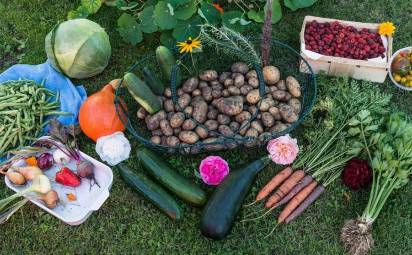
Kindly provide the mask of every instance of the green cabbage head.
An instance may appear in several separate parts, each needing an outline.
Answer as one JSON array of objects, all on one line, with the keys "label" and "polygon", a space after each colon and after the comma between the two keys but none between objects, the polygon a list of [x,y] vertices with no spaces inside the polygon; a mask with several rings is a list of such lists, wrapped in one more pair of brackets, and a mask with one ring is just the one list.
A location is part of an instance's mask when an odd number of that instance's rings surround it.
[{"label": "green cabbage head", "polygon": [[87,19],[72,19],[64,22],[55,27],[46,37],[45,42],[45,46],[47,57],[54,68],[69,77],[79,79],[91,77],[100,73],[107,67],[111,54],[111,48],[109,38],[104,29],[98,24]]}]

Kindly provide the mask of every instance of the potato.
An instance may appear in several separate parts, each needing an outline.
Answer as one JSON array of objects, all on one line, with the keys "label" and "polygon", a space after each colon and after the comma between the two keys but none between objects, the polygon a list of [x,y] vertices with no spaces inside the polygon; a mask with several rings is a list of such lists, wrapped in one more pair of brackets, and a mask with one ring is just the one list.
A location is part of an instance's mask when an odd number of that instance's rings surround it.
[{"label": "potato", "polygon": [[208,87],[209,86],[207,82],[205,81],[200,81],[198,87],[200,89],[202,89],[204,87]]},{"label": "potato", "polygon": [[276,87],[280,90],[286,91],[287,89],[285,80],[280,80],[276,85]]},{"label": "potato", "polygon": [[233,122],[235,121],[231,122],[230,122],[229,126],[233,132],[237,132],[240,126],[241,125],[237,122]]},{"label": "potato", "polygon": [[232,136],[234,133],[233,131],[229,126],[225,125],[219,125],[218,130],[222,135],[228,136]]},{"label": "potato", "polygon": [[264,131],[263,127],[260,121],[256,120],[254,121],[252,121],[251,124],[251,128],[253,128],[257,130],[259,134],[263,133]]},{"label": "potato", "polygon": [[230,78],[229,78],[225,80],[224,83],[224,87],[227,88],[233,85],[234,85],[234,80]]},{"label": "potato", "polygon": [[300,103],[299,99],[295,98],[292,98],[288,101],[288,105],[292,107],[293,111],[297,114],[299,114],[301,110],[301,101]]},{"label": "potato", "polygon": [[170,120],[170,125],[172,128],[176,128],[180,127],[183,123],[185,119],[185,116],[183,112],[178,112],[174,114],[173,114]]},{"label": "potato", "polygon": [[193,97],[197,96],[201,96],[201,90],[199,89],[195,89],[194,91],[193,89],[192,95]]},{"label": "potato", "polygon": [[190,104],[191,100],[191,96],[188,94],[186,93],[182,95],[178,98],[178,104],[182,110],[183,109],[185,108]]},{"label": "potato", "polygon": [[170,121],[171,118],[174,114],[174,112],[171,112],[167,113],[167,118],[166,119]]},{"label": "potato", "polygon": [[163,96],[157,96],[158,99],[161,105],[163,104],[163,102],[167,99]]},{"label": "potato", "polygon": [[202,91],[202,96],[204,99],[205,100],[208,102],[209,102],[213,99],[212,95],[212,91],[211,87],[204,87],[200,90]]},{"label": "potato", "polygon": [[279,81],[280,77],[280,72],[278,68],[274,66],[265,66],[262,71],[265,83],[269,84],[270,85],[275,84]]},{"label": "potato", "polygon": [[193,104],[193,111],[192,115],[194,119],[200,123],[204,123],[205,122],[207,118],[208,104],[204,101],[199,101]]},{"label": "potato", "polygon": [[231,77],[231,72],[224,72],[220,74],[219,78],[219,82],[223,84],[224,84],[225,80]]},{"label": "potato", "polygon": [[160,144],[161,142],[161,137],[159,136],[154,136],[150,138],[151,142],[155,144]]},{"label": "potato", "polygon": [[182,130],[181,127],[173,129],[173,133],[176,137]]},{"label": "potato", "polygon": [[167,137],[165,136],[161,136],[161,145],[163,145],[167,146]]},{"label": "potato", "polygon": [[205,128],[198,126],[197,126],[195,130],[195,131],[200,138],[203,139],[207,138],[208,136],[208,132]]},{"label": "potato", "polygon": [[233,97],[222,98],[216,99],[216,103],[215,107],[222,113],[227,115],[232,116],[236,115],[242,112],[243,108],[243,98],[240,96],[231,96]]},{"label": "potato", "polygon": [[137,112],[137,118],[140,119],[145,119],[145,118],[147,115],[148,114],[146,110],[142,107],[140,107]]},{"label": "potato", "polygon": [[301,88],[299,82],[292,76],[288,76],[286,79],[286,86],[290,93],[293,97],[300,97],[301,95]]},{"label": "potato", "polygon": [[195,132],[191,131],[182,131],[179,135],[179,140],[183,142],[188,144],[192,144],[196,143],[199,139],[199,137]]},{"label": "potato", "polygon": [[253,87],[247,84],[245,85],[243,85],[240,89],[240,93],[245,96],[252,90],[253,90]]},{"label": "potato", "polygon": [[163,109],[167,112],[174,112],[175,110],[174,104],[172,100],[170,99],[168,99],[164,101],[163,105]]},{"label": "potato", "polygon": [[193,97],[191,101],[191,106],[192,106],[198,102],[200,101],[204,101],[204,98],[201,96],[195,96],[197,97]]},{"label": "potato", "polygon": [[257,75],[256,70],[249,70],[251,71],[247,72],[246,77],[246,79],[250,80],[248,79],[252,78],[257,78]]},{"label": "potato", "polygon": [[238,87],[239,88],[245,84],[245,79],[243,75],[241,74],[239,74],[235,76],[234,79],[234,86]]},{"label": "potato", "polygon": [[163,131],[162,133],[161,129],[157,129],[151,132],[152,134],[152,136],[162,136],[163,135]]},{"label": "potato", "polygon": [[270,140],[272,138],[272,134],[269,132],[264,132],[260,134],[258,140],[259,138],[259,141],[263,144]]},{"label": "potato", "polygon": [[178,145],[179,145],[180,141],[179,138],[178,138],[175,136],[170,136],[166,138],[166,144],[169,146],[174,147]]},{"label": "potato", "polygon": [[229,91],[227,89],[223,89],[225,90],[222,90],[222,96],[225,97],[229,97],[230,95]]},{"label": "potato", "polygon": [[273,126],[270,130],[271,133],[274,134],[275,134],[284,130],[288,127],[288,126],[284,124],[281,122],[277,121],[275,125],[276,126]]},{"label": "potato", "polygon": [[225,145],[217,142],[221,141],[222,140],[218,138],[208,138],[202,141],[205,145],[204,147],[206,151],[214,151],[221,150],[225,149]]},{"label": "potato", "polygon": [[220,97],[222,96],[222,91],[220,90],[212,90],[212,94],[211,92],[213,99],[221,98]]},{"label": "potato", "polygon": [[247,94],[246,99],[249,104],[255,104],[259,102],[260,98],[259,91],[258,89],[255,89],[251,91]]},{"label": "potato", "polygon": [[204,125],[209,131],[213,131],[218,129],[218,125],[219,125],[217,121],[215,120],[207,120],[204,124]]},{"label": "potato", "polygon": [[250,105],[252,106],[248,106],[248,110],[253,116],[256,112],[257,114],[258,109],[256,105]]},{"label": "potato", "polygon": [[227,89],[230,94],[231,95],[236,96],[240,95],[241,92],[239,88],[235,86],[229,86],[228,89]]},{"label": "potato", "polygon": [[235,62],[231,67],[231,71],[234,73],[239,73],[246,74],[249,70],[249,68],[247,64],[243,62]]},{"label": "potato", "polygon": [[218,77],[218,73],[214,70],[206,70],[204,71],[199,74],[199,78],[204,81],[209,81],[216,80]]},{"label": "potato", "polygon": [[167,98],[171,98],[171,94],[172,95],[170,87],[166,87],[164,91],[164,96]]},{"label": "potato", "polygon": [[[249,128],[246,133],[245,136],[250,138],[256,138],[260,135],[259,134],[257,130],[253,128]],[[245,141],[245,146],[248,147],[252,147],[256,145],[257,143],[258,142],[254,139],[253,140],[246,142]]]},{"label": "potato", "polygon": [[282,118],[280,114],[279,109],[277,107],[273,106],[274,107],[270,107],[269,112],[274,118],[276,120],[281,120]]},{"label": "potato", "polygon": [[184,113],[190,116],[193,114],[193,107],[191,106],[187,106],[183,111]]},{"label": "potato", "polygon": [[286,101],[285,98],[286,96],[286,92],[282,90],[277,90],[273,92],[272,91],[272,95],[273,99],[281,101]]},{"label": "potato", "polygon": [[271,94],[275,91],[279,89],[275,86],[269,86],[269,93]]},{"label": "potato", "polygon": [[269,98],[264,98],[260,104],[259,110],[263,112],[264,112],[268,111],[270,107],[274,105],[274,103],[273,99]]},{"label": "potato", "polygon": [[165,119],[164,119],[160,121],[160,128],[163,134],[167,136],[169,136],[173,135],[173,130],[169,123],[169,121]]},{"label": "potato", "polygon": [[264,112],[263,114],[262,112],[262,116],[261,119],[264,126],[269,128],[273,126],[275,124],[275,120],[273,116],[268,112]]},{"label": "potato", "polygon": [[199,83],[199,79],[196,77],[192,77],[187,80],[186,80],[182,86],[182,90],[187,93],[191,93],[192,92],[196,89]]},{"label": "potato", "polygon": [[182,90],[184,89],[179,88],[177,91],[177,95],[180,96],[181,96],[186,93]]},{"label": "potato", "polygon": [[218,114],[217,117],[217,122],[222,125],[227,125],[229,124],[231,120],[229,116],[222,114]]},{"label": "potato", "polygon": [[296,114],[291,106],[285,104],[281,104],[283,105],[280,105],[279,110],[281,116],[283,120],[284,120],[288,123],[293,123],[297,121],[298,119],[298,115]]},{"label": "potato", "polygon": [[152,131],[159,128],[161,120],[166,119],[167,116],[165,111],[163,110],[161,110],[147,119],[147,125],[148,129]]},{"label": "potato", "polygon": [[241,123],[239,129],[239,133],[240,135],[244,136],[250,127],[250,122],[248,121],[244,121],[246,122]]},{"label": "potato", "polygon": [[284,100],[285,101],[287,102],[288,101],[292,98],[292,95],[288,92],[286,92]]},{"label": "potato", "polygon": [[251,113],[247,111],[242,111],[241,113],[235,116],[235,120],[239,123],[243,123],[245,121],[250,119],[251,117]]},{"label": "potato", "polygon": [[215,80],[210,82],[210,87],[211,85],[212,90],[222,90],[223,88],[223,86],[219,81]]},{"label": "potato", "polygon": [[191,130],[195,129],[196,125],[196,123],[191,119],[187,119],[183,122],[182,127],[182,129],[185,130]]}]

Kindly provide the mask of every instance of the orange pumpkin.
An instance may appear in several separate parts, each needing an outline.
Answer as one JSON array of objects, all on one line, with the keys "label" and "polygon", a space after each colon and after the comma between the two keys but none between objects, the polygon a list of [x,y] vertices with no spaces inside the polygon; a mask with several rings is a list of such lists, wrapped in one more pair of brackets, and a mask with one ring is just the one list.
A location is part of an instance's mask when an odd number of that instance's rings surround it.
[{"label": "orange pumpkin", "polygon": [[[96,142],[98,138],[115,133],[115,132],[119,131],[123,132],[125,128],[116,111],[116,107],[114,103],[115,93],[114,95],[114,90],[111,84],[107,84],[99,91],[92,95],[88,97],[82,105],[79,112],[79,122],[81,130],[90,138]],[[122,100],[123,107],[127,107],[126,106]]]}]

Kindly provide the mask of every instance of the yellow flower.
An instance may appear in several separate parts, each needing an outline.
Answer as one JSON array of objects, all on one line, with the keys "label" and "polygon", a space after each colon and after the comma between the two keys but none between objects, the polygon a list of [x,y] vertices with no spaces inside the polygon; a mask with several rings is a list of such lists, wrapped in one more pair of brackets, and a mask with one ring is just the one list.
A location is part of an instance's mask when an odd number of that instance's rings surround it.
[{"label": "yellow flower", "polygon": [[394,32],[396,28],[393,23],[388,21],[388,22],[381,23],[379,26],[379,33],[380,35],[391,36]]},{"label": "yellow flower", "polygon": [[176,43],[179,48],[179,52],[182,53],[192,52],[194,48],[196,48],[200,49],[201,47],[201,43],[200,39],[197,38],[193,39],[190,37],[185,41]]}]

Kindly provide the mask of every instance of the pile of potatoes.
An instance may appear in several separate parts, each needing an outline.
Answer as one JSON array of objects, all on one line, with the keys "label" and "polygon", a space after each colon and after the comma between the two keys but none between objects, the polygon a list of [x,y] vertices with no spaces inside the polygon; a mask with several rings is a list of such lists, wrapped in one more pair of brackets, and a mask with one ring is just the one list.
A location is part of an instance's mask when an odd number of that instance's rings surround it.
[{"label": "pile of potatoes", "polygon": [[[253,146],[260,142],[266,142],[275,133],[282,131],[292,123],[297,122],[301,108],[301,88],[299,83],[293,76],[288,76],[285,80],[281,80],[279,69],[274,66],[267,66],[262,69],[265,83],[265,94],[261,101],[259,93],[259,83],[256,70],[250,70],[247,64],[242,62],[236,62],[231,67],[230,72],[224,72],[219,75],[216,70],[207,70],[200,73],[198,77],[192,77],[185,81],[177,91],[178,99],[178,105],[174,104],[171,98],[171,91],[168,87],[160,98],[164,109],[150,116],[142,107],[137,111],[137,118],[145,120],[147,127],[152,133],[151,141],[156,144],[175,146],[179,144],[193,144],[199,141],[206,143],[217,142],[220,134],[227,136],[250,137],[245,146]],[[226,148],[233,148],[238,145],[234,143],[229,145],[215,144],[207,146],[206,150],[220,150]],[[248,122],[257,111],[256,119]],[[206,129],[196,123],[202,124]]]}]

